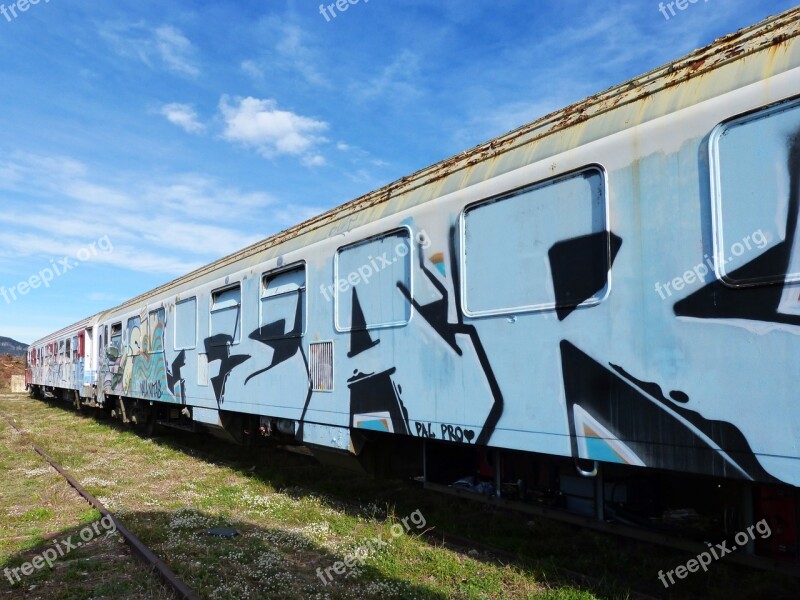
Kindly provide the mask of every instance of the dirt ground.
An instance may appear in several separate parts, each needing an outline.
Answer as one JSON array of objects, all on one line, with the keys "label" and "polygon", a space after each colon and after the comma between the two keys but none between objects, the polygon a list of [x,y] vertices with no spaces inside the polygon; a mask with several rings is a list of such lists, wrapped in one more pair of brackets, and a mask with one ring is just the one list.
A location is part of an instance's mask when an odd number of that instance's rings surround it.
[{"label": "dirt ground", "polygon": [[24,357],[16,357],[8,354],[0,355],[0,390],[9,389],[12,375],[24,375]]}]

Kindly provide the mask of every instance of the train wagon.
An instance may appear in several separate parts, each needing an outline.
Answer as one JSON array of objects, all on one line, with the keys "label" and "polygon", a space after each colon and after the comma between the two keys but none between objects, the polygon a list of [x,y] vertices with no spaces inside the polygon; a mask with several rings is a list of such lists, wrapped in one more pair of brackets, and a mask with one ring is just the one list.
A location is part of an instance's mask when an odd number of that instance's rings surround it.
[{"label": "train wagon", "polygon": [[26,356],[26,386],[42,393],[46,390],[51,394],[74,403],[76,407],[80,407],[81,402],[95,397],[98,351],[94,343],[94,334],[97,318],[91,317],[45,337],[29,347]]},{"label": "train wagon", "polygon": [[696,523],[728,533],[766,517],[774,534],[750,552],[797,559],[800,460],[800,248],[800,9],[793,9],[664,66],[372,192],[35,343],[28,355],[33,392],[104,407],[127,422],[208,430],[244,443],[265,437],[306,445],[320,460],[420,476],[430,488],[467,493],[609,521],[679,530]]}]

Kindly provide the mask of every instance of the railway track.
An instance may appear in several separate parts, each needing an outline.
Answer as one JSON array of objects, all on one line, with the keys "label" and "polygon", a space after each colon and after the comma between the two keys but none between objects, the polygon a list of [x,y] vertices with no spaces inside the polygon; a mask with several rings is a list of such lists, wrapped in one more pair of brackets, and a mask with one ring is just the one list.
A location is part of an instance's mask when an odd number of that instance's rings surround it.
[{"label": "railway track", "polygon": [[14,420],[0,413],[0,418],[21,435],[26,442],[73,488],[93,507],[97,509],[103,516],[112,520],[117,530],[137,557],[154,569],[161,579],[175,594],[180,600],[199,600],[199,596],[177,577],[173,571],[151,550],[143,543],[114,515],[98,500],[44,451],[23,431],[17,425]]}]

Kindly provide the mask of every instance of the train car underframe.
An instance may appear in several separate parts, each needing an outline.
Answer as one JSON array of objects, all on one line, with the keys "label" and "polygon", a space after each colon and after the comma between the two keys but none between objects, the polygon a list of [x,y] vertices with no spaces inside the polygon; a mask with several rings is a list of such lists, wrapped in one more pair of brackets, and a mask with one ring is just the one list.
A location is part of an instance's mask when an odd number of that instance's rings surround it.
[{"label": "train car underframe", "polygon": [[[707,550],[707,543],[728,540],[730,549],[737,533],[752,530],[747,543],[727,558],[749,565],[788,573],[797,576],[800,572],[800,490],[791,486],[771,485],[729,478],[718,478],[618,464],[593,462],[542,454],[454,444],[437,440],[410,438],[393,439],[387,434],[369,432],[365,435],[375,447],[372,452],[383,458],[383,462],[367,455],[363,463],[379,466],[379,471],[407,475],[422,470],[417,476],[426,489],[472,499],[513,510],[542,516],[698,553]],[[751,528],[764,520],[757,533]],[[412,461],[397,462],[406,457],[413,457]]]}]

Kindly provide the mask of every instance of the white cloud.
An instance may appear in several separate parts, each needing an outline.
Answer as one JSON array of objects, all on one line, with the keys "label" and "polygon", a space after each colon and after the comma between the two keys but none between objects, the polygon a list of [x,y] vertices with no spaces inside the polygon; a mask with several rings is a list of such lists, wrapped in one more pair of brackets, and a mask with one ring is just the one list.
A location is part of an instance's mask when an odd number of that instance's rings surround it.
[{"label": "white cloud", "polygon": [[171,72],[193,78],[198,76],[201,72],[195,61],[196,49],[189,39],[177,28],[165,25],[152,29],[143,23],[125,24],[106,22],[100,28],[99,33],[113,48],[121,56],[137,59],[152,68],[159,66]]},{"label": "white cloud", "polygon": [[176,103],[172,103],[162,106],[160,113],[172,123],[182,128],[189,133],[201,133],[205,131],[205,127],[198,119],[197,114],[191,105]]},{"label": "white cloud", "polygon": [[322,155],[316,154],[312,155],[306,155],[302,160],[302,165],[312,167],[323,166],[327,163],[325,159]]},{"label": "white cloud", "polygon": [[322,157],[314,149],[327,140],[319,134],[330,127],[326,122],[279,109],[275,100],[249,97],[235,100],[232,105],[228,96],[223,96],[220,102],[220,108],[225,124],[224,139],[257,149],[264,157],[271,158],[280,155],[302,156],[304,163],[318,164]]}]

